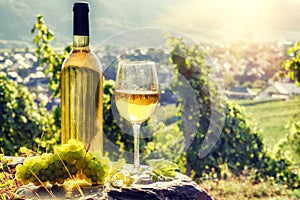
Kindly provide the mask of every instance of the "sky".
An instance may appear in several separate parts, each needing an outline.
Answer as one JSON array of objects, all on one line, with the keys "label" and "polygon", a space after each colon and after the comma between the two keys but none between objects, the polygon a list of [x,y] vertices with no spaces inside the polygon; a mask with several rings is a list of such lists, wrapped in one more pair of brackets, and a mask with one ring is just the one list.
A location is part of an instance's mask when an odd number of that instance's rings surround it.
[{"label": "sky", "polygon": [[[106,10],[111,14],[99,19],[99,31],[105,29],[109,29],[117,31],[138,27],[149,26],[165,28],[181,32],[188,35],[196,40],[202,37],[224,40],[235,40],[237,39],[255,41],[282,40],[295,40],[300,39],[300,16],[299,12],[300,8],[300,0],[177,0],[127,1],[115,1],[103,3]],[[103,1],[95,1],[101,3]]]},{"label": "sky", "polygon": [[[91,33],[93,37],[98,43],[123,32],[146,27],[154,27],[163,30],[172,30],[183,34],[196,41],[208,40],[213,41],[231,41],[244,40],[257,42],[272,41],[300,40],[300,0],[143,0],[113,0],[109,1],[105,0],[89,0],[91,9],[90,18]],[[55,33],[56,42],[65,44],[72,36],[72,4],[75,0],[0,0],[0,40],[17,40],[30,42],[32,38],[30,31],[38,13],[43,13],[46,22]]]},{"label": "sky", "polygon": [[276,40],[295,39],[300,38],[300,16],[299,12],[300,8],[300,0],[208,0],[187,0],[185,1],[177,1],[176,6],[168,7],[167,11],[162,13],[161,18],[156,20],[156,23],[162,26],[168,26],[186,33],[196,38],[201,34],[210,37],[226,40],[234,40],[239,39],[244,40],[259,41]]}]

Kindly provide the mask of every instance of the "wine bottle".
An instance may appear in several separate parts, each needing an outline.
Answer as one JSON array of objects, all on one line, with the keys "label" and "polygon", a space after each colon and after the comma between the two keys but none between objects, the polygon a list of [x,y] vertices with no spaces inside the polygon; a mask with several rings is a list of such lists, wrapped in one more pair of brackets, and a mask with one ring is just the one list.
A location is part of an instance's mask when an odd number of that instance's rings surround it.
[{"label": "wine bottle", "polygon": [[69,139],[74,138],[84,143],[86,149],[93,150],[101,150],[103,153],[103,110],[102,106],[103,90],[103,76],[102,67],[100,62],[92,51],[89,42],[89,4],[85,2],[75,2],[73,6],[73,47],[71,52],[62,65],[61,74],[61,142],[66,144]]}]

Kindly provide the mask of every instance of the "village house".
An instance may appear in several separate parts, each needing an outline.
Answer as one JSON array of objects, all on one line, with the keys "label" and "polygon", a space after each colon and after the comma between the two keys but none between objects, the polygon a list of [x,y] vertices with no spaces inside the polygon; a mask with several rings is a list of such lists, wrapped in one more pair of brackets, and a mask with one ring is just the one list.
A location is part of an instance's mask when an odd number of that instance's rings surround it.
[{"label": "village house", "polygon": [[295,83],[283,82],[276,82],[268,85],[259,92],[257,94],[255,98],[256,99],[262,99],[273,98],[284,99],[288,100],[289,99],[294,95],[300,94],[300,87],[298,87]]},{"label": "village house", "polygon": [[230,90],[226,90],[225,92],[226,96],[230,99],[251,99],[255,98],[256,94],[254,91],[249,88],[239,87],[235,87]]}]

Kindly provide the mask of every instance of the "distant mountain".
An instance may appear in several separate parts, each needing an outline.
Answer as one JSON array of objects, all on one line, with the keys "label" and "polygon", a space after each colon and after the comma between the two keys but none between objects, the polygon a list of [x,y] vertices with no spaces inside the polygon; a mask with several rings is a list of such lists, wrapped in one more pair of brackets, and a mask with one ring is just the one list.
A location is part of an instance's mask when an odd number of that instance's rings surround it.
[{"label": "distant mountain", "polygon": [[[43,14],[46,23],[55,34],[55,40],[53,44],[57,46],[64,46],[72,41],[72,8],[73,0],[16,0],[0,0],[0,47],[7,46],[20,46],[32,44],[33,37],[30,32],[34,23],[35,23],[37,14]],[[107,9],[106,5],[95,1],[91,1],[90,4],[91,9],[90,18],[91,33],[93,40],[100,41],[104,40],[113,34],[112,32],[116,33],[124,29],[123,28],[122,22],[117,23],[112,17],[119,15],[111,14],[112,18],[104,17],[105,14],[109,15],[109,11],[114,12],[110,9]]]},{"label": "distant mountain", "polygon": [[[74,0],[0,0],[0,48],[15,46],[20,47],[31,44],[33,37],[30,32],[34,23],[35,23],[37,14],[43,14],[46,23],[55,34],[55,40],[52,45],[59,46],[64,46],[72,41],[72,7]],[[90,22],[92,41],[96,43],[99,43],[114,35],[126,30],[130,30],[137,27],[146,26],[152,26],[148,22],[156,15],[151,12],[143,12],[142,5],[139,0],[132,0],[129,7],[126,7],[128,1],[116,0],[110,2],[99,0],[90,1]],[[137,6],[141,10],[136,10]]]},{"label": "distant mountain", "polygon": [[[71,26],[70,22],[71,20],[71,12],[68,8],[73,3],[70,1],[65,1],[53,0],[49,1],[31,0],[22,1],[8,0],[0,0],[0,16],[1,20],[0,25],[0,38],[3,43],[7,45],[12,44],[17,44],[18,41],[22,44],[26,43],[31,44],[33,37],[30,32],[34,23],[35,23],[37,14],[41,13],[44,15],[46,23],[48,24],[53,31],[57,32],[56,41],[57,44],[61,43],[65,43],[67,39],[71,32],[70,30]],[[6,40],[6,44],[4,41],[2,40]]]}]

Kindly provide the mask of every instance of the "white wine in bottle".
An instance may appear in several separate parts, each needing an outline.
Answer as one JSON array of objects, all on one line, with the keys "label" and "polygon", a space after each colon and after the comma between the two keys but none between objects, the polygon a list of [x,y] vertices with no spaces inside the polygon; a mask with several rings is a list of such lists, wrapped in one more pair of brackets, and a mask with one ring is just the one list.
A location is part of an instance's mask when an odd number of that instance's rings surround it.
[{"label": "white wine in bottle", "polygon": [[89,4],[84,2],[76,2],[73,6],[73,47],[71,52],[62,65],[61,78],[61,137],[62,143],[66,143],[69,139],[74,138],[84,143],[86,149],[93,150],[101,150],[103,153],[103,110],[102,106],[103,90],[103,74],[101,64],[94,53],[92,51],[89,44]]}]

